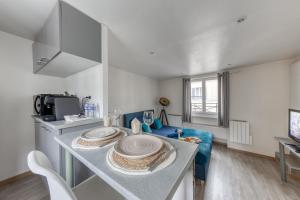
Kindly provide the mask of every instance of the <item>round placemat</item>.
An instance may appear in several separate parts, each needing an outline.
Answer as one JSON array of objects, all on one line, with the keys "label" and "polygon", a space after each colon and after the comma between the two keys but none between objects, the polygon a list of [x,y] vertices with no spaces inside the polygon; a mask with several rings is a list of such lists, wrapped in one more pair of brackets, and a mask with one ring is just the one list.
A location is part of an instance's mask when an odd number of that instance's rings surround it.
[{"label": "round placemat", "polygon": [[165,140],[163,140],[166,147],[169,148],[169,151],[173,151],[166,159],[159,164],[151,171],[149,168],[140,170],[127,169],[120,166],[114,161],[112,157],[113,157],[114,150],[113,146],[107,153],[106,158],[107,165],[114,170],[124,174],[131,175],[145,175],[149,174],[154,173],[163,169],[167,167],[173,163],[175,161],[176,157],[177,154],[175,149],[172,144]]},{"label": "round placemat", "polygon": [[[86,145],[82,144],[84,143],[78,142],[82,139],[81,138],[80,136],[74,139],[71,144],[72,148],[78,149],[82,149],[89,150],[96,149],[108,146],[113,145],[120,139],[128,135],[127,132],[123,131],[120,131],[118,136],[115,136],[115,138],[112,138],[105,141],[100,141],[94,144],[92,143],[90,143]],[[93,144],[94,145],[89,145],[89,144]]]}]

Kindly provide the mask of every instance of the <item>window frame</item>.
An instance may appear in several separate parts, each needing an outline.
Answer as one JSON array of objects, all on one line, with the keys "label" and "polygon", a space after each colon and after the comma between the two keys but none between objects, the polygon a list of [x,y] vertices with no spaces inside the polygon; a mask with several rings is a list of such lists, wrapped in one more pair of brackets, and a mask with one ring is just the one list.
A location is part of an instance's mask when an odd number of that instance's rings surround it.
[{"label": "window frame", "polygon": [[[202,111],[200,111],[196,112],[192,110],[191,115],[192,113],[192,117],[200,117],[213,118],[217,118],[218,114],[218,102],[217,105],[217,111],[215,112],[205,112],[206,110],[206,81],[213,80],[217,80],[217,77],[208,77],[204,78],[195,78],[191,79],[191,82],[202,82]],[[192,87],[191,89],[191,99],[192,97]],[[191,101],[191,106],[192,104],[192,99]]]}]

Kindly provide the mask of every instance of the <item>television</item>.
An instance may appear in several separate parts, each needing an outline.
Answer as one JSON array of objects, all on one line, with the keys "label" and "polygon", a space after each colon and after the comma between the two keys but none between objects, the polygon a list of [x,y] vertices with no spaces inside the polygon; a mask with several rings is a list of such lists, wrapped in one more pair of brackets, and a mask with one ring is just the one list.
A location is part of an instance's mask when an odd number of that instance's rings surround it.
[{"label": "television", "polygon": [[289,109],[289,134],[288,132],[289,137],[296,141],[300,143],[300,110]]}]

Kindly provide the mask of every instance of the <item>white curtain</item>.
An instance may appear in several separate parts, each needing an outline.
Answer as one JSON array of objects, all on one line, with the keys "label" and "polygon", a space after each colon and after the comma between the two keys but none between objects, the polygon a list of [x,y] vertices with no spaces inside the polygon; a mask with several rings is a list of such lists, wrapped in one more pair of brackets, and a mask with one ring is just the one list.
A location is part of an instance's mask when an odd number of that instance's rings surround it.
[{"label": "white curtain", "polygon": [[184,78],[183,81],[183,122],[191,122],[191,79],[189,78]]}]

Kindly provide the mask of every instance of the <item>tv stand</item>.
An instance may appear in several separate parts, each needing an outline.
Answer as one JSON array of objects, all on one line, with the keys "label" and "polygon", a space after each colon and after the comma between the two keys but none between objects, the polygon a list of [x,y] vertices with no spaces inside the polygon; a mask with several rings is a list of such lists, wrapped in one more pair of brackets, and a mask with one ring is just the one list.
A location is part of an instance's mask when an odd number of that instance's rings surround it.
[{"label": "tv stand", "polygon": [[[287,182],[286,167],[287,166],[290,172],[292,169],[299,170],[300,170],[300,144],[296,142],[289,138],[287,138],[275,137],[275,138],[279,143],[279,152],[276,153],[276,157],[279,157],[280,163],[280,170],[281,178],[282,182]],[[290,151],[290,155],[286,155],[285,152],[285,148],[286,148]]]},{"label": "tv stand", "polygon": [[300,144],[294,144],[286,143],[285,145],[289,146],[295,150],[295,152],[300,153]]}]

